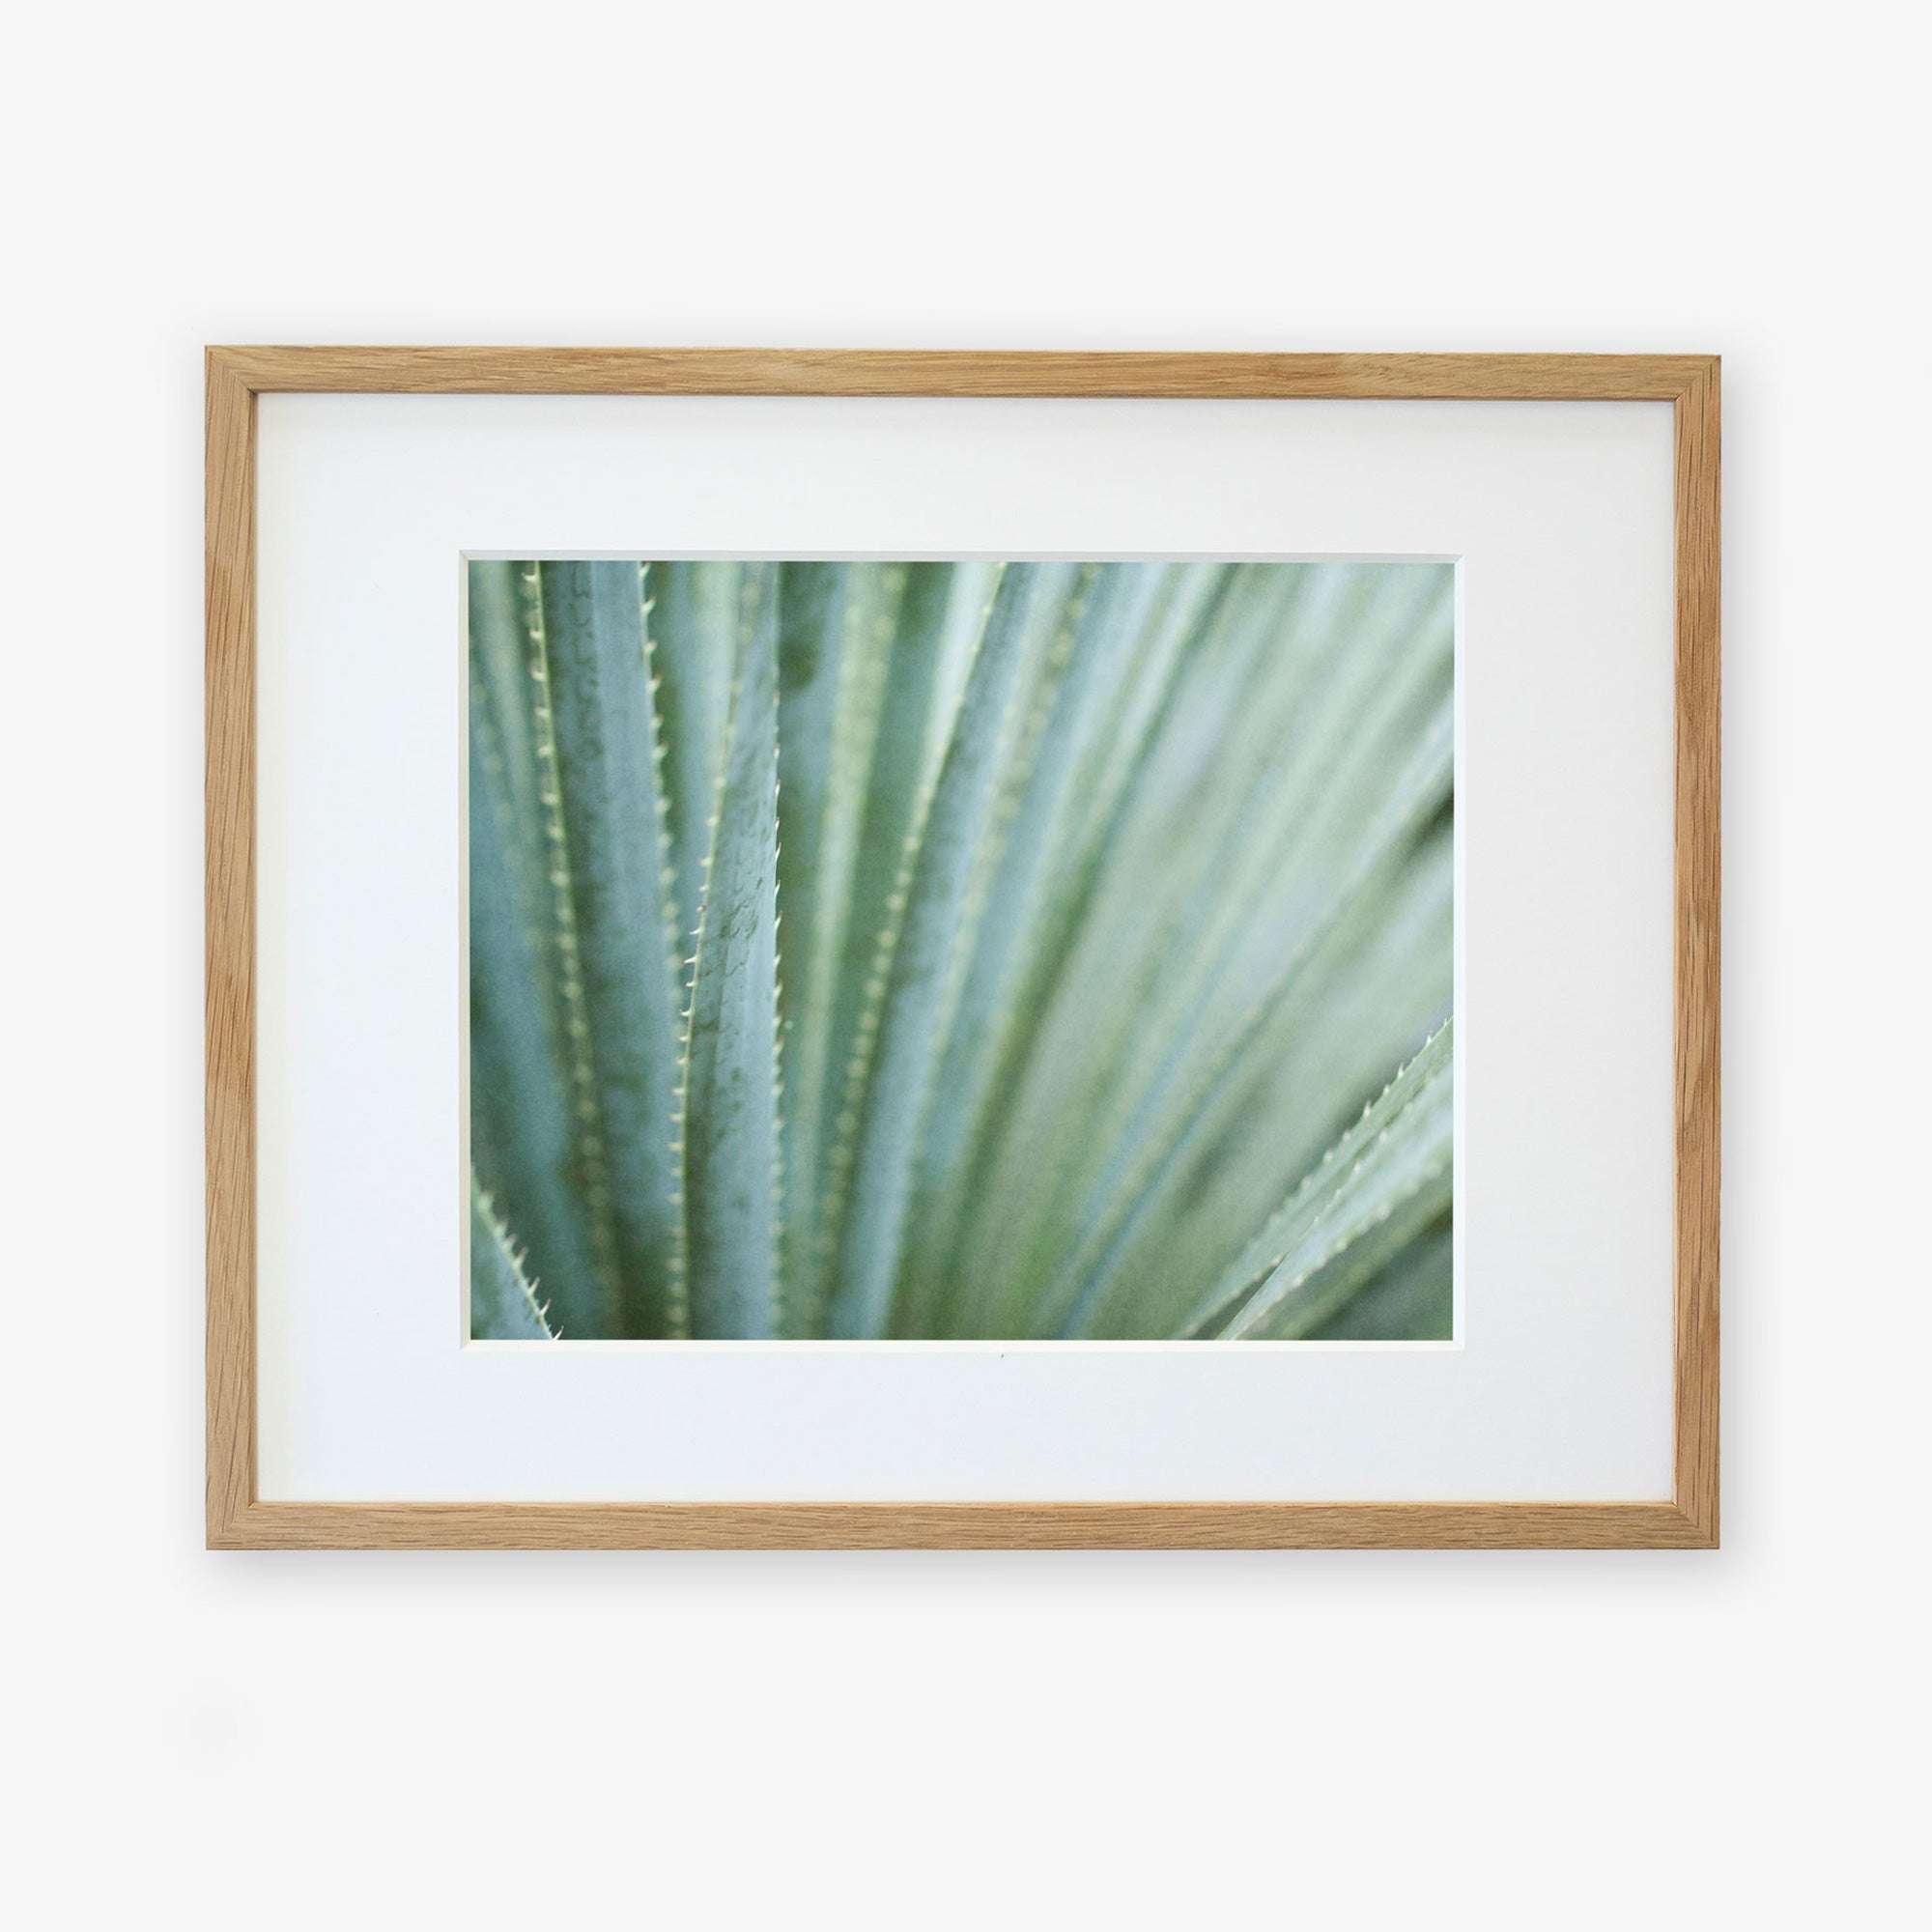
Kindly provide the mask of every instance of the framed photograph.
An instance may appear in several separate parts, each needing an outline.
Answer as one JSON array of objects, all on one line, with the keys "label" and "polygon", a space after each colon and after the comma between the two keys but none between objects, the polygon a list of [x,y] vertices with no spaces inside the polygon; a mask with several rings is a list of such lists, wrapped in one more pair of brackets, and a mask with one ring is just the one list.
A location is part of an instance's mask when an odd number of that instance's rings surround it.
[{"label": "framed photograph", "polygon": [[211,1547],[1712,1547],[1718,1539],[1719,917],[1719,362],[1709,355],[1257,355],[220,347],[208,352],[208,1539]]}]

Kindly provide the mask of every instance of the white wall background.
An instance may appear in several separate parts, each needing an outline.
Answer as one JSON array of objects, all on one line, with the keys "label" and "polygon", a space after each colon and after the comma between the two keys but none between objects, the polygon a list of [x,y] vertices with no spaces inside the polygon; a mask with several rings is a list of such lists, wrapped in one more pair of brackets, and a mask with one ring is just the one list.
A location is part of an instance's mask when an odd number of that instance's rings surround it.
[{"label": "white wall background", "polygon": [[[1877,1925],[1903,1911],[1923,1735],[1926,1313],[1926,346],[1922,23],[1856,0],[1819,14],[1715,6],[1061,7],[429,7],[349,4],[321,12],[250,6],[35,13],[10,30],[7,519],[8,1096],[10,1613],[3,1749],[24,1849],[0,1873],[19,1924],[469,1924],[1405,1925],[1445,1910],[1503,1925],[1753,1924],[1768,1910]],[[1727,1547],[1704,1556],[212,1557],[199,1549],[199,356],[204,339],[1718,350],[1727,358]]]}]

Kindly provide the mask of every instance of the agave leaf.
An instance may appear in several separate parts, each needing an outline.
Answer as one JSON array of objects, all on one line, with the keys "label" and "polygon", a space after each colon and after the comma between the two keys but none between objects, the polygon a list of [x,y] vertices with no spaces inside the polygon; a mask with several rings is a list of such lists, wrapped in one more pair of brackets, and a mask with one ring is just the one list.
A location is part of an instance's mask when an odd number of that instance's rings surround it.
[{"label": "agave leaf", "polygon": [[[1277,956],[1321,893],[1348,870],[1366,820],[1378,807],[1386,773],[1396,769],[1434,709],[1448,701],[1452,635],[1447,621],[1450,573],[1447,566],[1379,566],[1379,596],[1351,623],[1352,609],[1300,600],[1285,616],[1259,681],[1277,697],[1251,707],[1265,728],[1232,763],[1246,766],[1247,780],[1184,904],[1176,944],[1159,949],[1168,970],[1155,974],[1140,1006],[1148,1034],[1168,1042],[1152,1085],[1174,1060],[1190,1056],[1205,1030],[1197,1022],[1220,1009],[1219,988],[1256,956]],[[1331,566],[1303,567],[1291,582],[1340,576]]]},{"label": "agave leaf", "polygon": [[[827,1152],[842,1095],[862,974],[845,962],[866,915],[860,911],[862,832],[882,808],[881,787],[873,785],[873,764],[907,572],[905,565],[838,566],[841,581],[837,686],[831,701],[817,860],[803,941],[787,908],[781,927],[781,1053],[784,1093],[798,1107],[781,1109],[785,1190],[781,1227],[780,1310],[782,1333],[793,1336],[816,1335],[822,1312]],[[791,980],[794,962],[806,969],[803,993]],[[788,827],[792,814],[781,786],[781,815]]]},{"label": "agave leaf", "polygon": [[[1095,568],[1080,595],[1068,603],[1056,651],[1064,660],[1028,761],[942,1054],[935,1090],[946,1101],[928,1113],[914,1179],[914,1225],[944,1230],[953,1224],[959,1204],[948,1191],[971,1165],[969,1151],[998,1076],[1005,1038],[1018,1023],[1018,983],[1026,963],[1028,940],[1038,924],[1050,866],[1071,816],[1073,781],[1092,747],[1108,686],[1104,674],[1112,658],[1136,640],[1170,567],[1113,563]],[[946,1251],[927,1252],[919,1282],[908,1285],[896,1316],[900,1333],[923,1334],[943,1317],[935,1306]]]},{"label": "agave leaf", "polygon": [[1380,1270],[1352,1293],[1337,1310],[1299,1331],[1305,1338],[1322,1340],[1449,1340],[1453,1338],[1453,1241],[1448,1213],[1445,1209],[1418,1236],[1413,1236]]},{"label": "agave leaf", "polygon": [[[1448,787],[1449,684],[1448,571],[1444,566],[1384,566],[1353,570],[1316,565],[1288,576],[1293,609],[1271,613],[1264,626],[1265,664],[1244,674],[1270,696],[1251,708],[1261,730],[1231,724],[1223,775],[1209,774],[1195,790],[1209,796],[1225,781],[1227,805],[1204,810],[1224,826],[1218,839],[1203,838],[1205,862],[1143,957],[1109,1041],[1094,1052],[1094,1147],[1111,1151],[1103,1170],[1078,1179],[1087,1200],[1102,1208],[1116,1200],[1145,1137],[1191,1067],[1215,1053],[1283,956],[1295,951],[1348,874],[1387,782],[1435,713],[1444,753],[1432,767],[1443,797]],[[1322,982],[1305,977],[1297,1009],[1304,1035],[1320,1030],[1311,1005]],[[1305,598],[1309,580],[1335,594]],[[1062,1198],[1072,1195],[1076,1177],[1069,1172]],[[1389,906],[1399,879],[1377,901]]]},{"label": "agave leaf", "polygon": [[695,935],[713,814],[722,774],[730,691],[740,645],[740,566],[730,562],[670,561],[649,566],[647,610],[661,737],[666,753],[662,766],[665,819],[674,878],[676,927],[681,944]]},{"label": "agave leaf", "polygon": [[[1162,944],[1164,920],[1195,869],[1173,863],[1204,838],[1228,739],[1255,708],[1247,672],[1265,635],[1265,618],[1283,595],[1280,573],[1239,565],[1225,572],[1225,592],[1180,666],[1175,696],[1138,766],[1092,899],[1085,905],[1036,1044],[1019,1069],[1023,1089],[1012,1112],[1004,1162],[987,1193],[979,1247],[968,1271],[980,1286],[1003,1280],[1009,1291],[1065,1256],[1068,1216],[1092,1195],[1112,1143],[1099,1129],[1144,1008],[1148,963],[1171,957],[1173,941]],[[1083,1120],[1082,1132],[1067,1136],[1062,1124],[1070,1112]]]},{"label": "agave leaf", "polygon": [[[952,588],[951,570],[946,564],[917,563],[904,567],[897,594],[864,638],[852,639],[852,653],[864,692],[855,694],[856,726],[865,743],[854,761],[864,773],[853,854],[846,879],[845,922],[834,993],[826,1062],[837,1093],[853,1078],[868,980],[895,917],[890,903],[935,762],[928,753],[929,719],[944,648]],[[829,1179],[833,1136],[821,1154],[822,1177]],[[838,1139],[849,1141],[853,1123],[848,1122]]]},{"label": "agave leaf", "polygon": [[469,1070],[472,1165],[508,1213],[515,1212],[540,1274],[558,1284],[559,1316],[584,1333],[598,1333],[611,1317],[608,1277],[599,1264],[582,1188],[570,1084],[558,1057],[545,985],[520,893],[509,827],[515,822],[487,707],[472,704],[469,813],[470,959]]},{"label": "agave leaf", "polygon": [[880,1334],[888,1320],[911,1184],[912,1166],[935,1064],[950,969],[965,916],[969,878],[988,816],[1000,753],[1008,738],[1009,704],[1020,682],[1030,637],[1044,609],[1057,610],[1073,579],[1069,567],[1017,564],[1004,572],[935,786],[895,890],[903,899],[901,922],[875,967],[877,1040],[857,1109],[856,1161],[838,1235],[838,1262],[830,1312],[833,1333],[846,1337]]},{"label": "agave leaf", "polygon": [[1206,1148],[1155,1239],[1139,1248],[1122,1287],[1121,1326],[1155,1333],[1173,1333],[1225,1258],[1232,1235],[1250,1229],[1288,1177],[1306,1171],[1357,1116],[1362,1106],[1450,1013],[1453,879],[1452,838],[1444,826],[1431,830],[1379,902],[1381,909],[1353,944],[1334,947],[1322,958],[1327,969],[1294,1022],[1278,1028],[1254,1056],[1254,1073],[1231,1104],[1220,1137]]},{"label": "agave leaf", "polygon": [[1452,1026],[1446,1022],[1396,1074],[1229,1264],[1185,1323],[1185,1333],[1245,1333],[1268,1319],[1278,1302],[1302,1290],[1316,1273],[1448,1167],[1452,1126]]},{"label": "agave leaf", "polygon": [[1355,1298],[1410,1251],[1427,1230],[1450,1211],[1453,1187],[1449,1151],[1444,1148],[1435,1161],[1415,1171],[1402,1186],[1391,1185],[1373,1216],[1336,1242],[1289,1292],[1224,1331],[1224,1339],[1292,1340],[1308,1338],[1352,1305]]},{"label": "agave leaf", "polygon": [[781,1280],[785,1325],[802,1325],[805,1311],[794,1309],[816,1264],[816,1166],[831,1026],[828,926],[840,923],[841,909],[835,895],[840,882],[827,866],[826,838],[850,572],[839,563],[785,563],[778,576],[778,808],[782,828],[778,868],[778,895],[781,913],[781,1131],[783,1171],[792,1178],[783,1205]]},{"label": "agave leaf", "polygon": [[777,1319],[778,1065],[778,593],[763,570],[751,585],[752,626],[733,704],[724,781],[699,920],[686,1036],[682,1118],[688,1298],[693,1334],[763,1338],[773,1333]]},{"label": "agave leaf", "polygon": [[[1392,872],[1404,865],[1420,831],[1438,809],[1451,756],[1451,722],[1444,716],[1385,800],[1362,859],[1272,978],[1221,1047],[1148,1115],[1131,1148],[1110,1170],[1118,1180],[1089,1215],[1088,1231],[1064,1277],[1071,1289],[1060,1333],[1074,1336],[1099,1321],[1116,1279],[1136,1241],[1147,1236],[1150,1224],[1171,1209],[1173,1190],[1239,1091],[1244,1055],[1305,998],[1320,955],[1378,916]],[[1046,1296],[1039,1312],[1047,1317],[1058,1295]]]},{"label": "agave leaf", "polygon": [[470,1179],[470,1335],[477,1340],[551,1340],[552,1332],[534,1285],[524,1272],[524,1257],[472,1173]]},{"label": "agave leaf", "polygon": [[924,769],[928,778],[937,771],[951,738],[964,692],[1005,565],[987,561],[962,561],[922,566],[944,579],[945,604],[938,624],[930,698],[925,707]]},{"label": "agave leaf", "polygon": [[1162,894],[1118,895],[1108,907],[1117,996],[1109,1002],[1115,1024],[1090,1051],[1087,1074],[1102,1122],[1092,1146],[1121,1149],[1134,1136],[1134,1095],[1163,1091],[1176,1069],[1196,1058],[1194,1034],[1220,1008],[1204,994],[1203,981],[1225,965],[1231,935],[1268,903],[1246,890],[1239,874],[1244,857],[1280,838],[1277,827],[1293,809],[1280,779],[1310,669],[1310,651],[1280,648],[1282,633],[1296,641],[1292,617],[1311,572],[1290,568],[1256,575],[1262,594],[1241,601],[1212,662],[1202,667],[1189,711],[1187,739],[1147,788],[1148,810],[1136,828],[1143,842],[1130,863],[1153,870],[1145,841],[1199,852],[1196,865],[1174,869]]},{"label": "agave leaf", "polygon": [[[535,935],[548,917],[550,865],[539,795],[541,788],[528,665],[530,636],[521,574],[526,567],[510,561],[473,559],[467,566],[471,734],[484,740],[508,859],[526,926]],[[545,982],[546,1005],[554,1005],[554,987]]]},{"label": "agave leaf", "polygon": [[1149,754],[1171,721],[1179,677],[1206,632],[1210,631],[1241,574],[1225,566],[1196,563],[1160,566],[1158,595],[1148,612],[1075,786],[1075,821],[1060,865],[1069,877],[1083,874],[1120,828],[1122,802],[1132,795]]},{"label": "agave leaf", "polygon": [[[822,1325],[851,1168],[884,982],[878,967],[895,946],[905,896],[901,875],[926,808],[940,754],[931,750],[936,696],[947,661],[966,625],[961,616],[961,579],[949,564],[913,563],[895,574],[865,633],[848,637],[848,654],[854,666],[854,731],[864,751],[851,762],[864,773],[862,795],[849,814],[854,844],[843,876],[847,890],[837,968],[825,977],[832,989],[826,1060],[827,1102],[820,1123],[817,1264],[800,1307],[801,1332],[817,1332]],[[969,659],[984,630],[999,579],[995,571],[980,607],[970,611]]]},{"label": "agave leaf", "polygon": [[[966,1332],[973,1332],[991,1274],[979,1240],[992,1228],[1011,1228],[1022,1185],[1041,1165],[1028,1157],[1029,1147],[1051,1131],[1053,1097],[1025,1076],[1040,1064],[1039,1045],[1070,979],[1102,885],[1119,868],[1137,787],[1179,696],[1185,654],[1225,598],[1234,573],[1199,565],[1184,568],[1172,595],[1154,614],[1096,749],[1073,787],[1076,814],[1085,818],[1068,833],[1035,930],[1028,935],[1028,962],[988,1089],[1000,1101],[999,1117],[983,1122],[952,1184],[952,1208],[939,1218],[937,1265],[960,1285],[970,1278],[981,1285],[969,1298]],[[1048,1126],[1037,1124],[1043,1107]]]},{"label": "agave leaf", "polygon": [[[1408,749],[1413,724],[1390,747],[1380,722],[1387,711],[1412,713],[1435,683],[1446,692],[1448,635],[1425,621],[1447,580],[1438,566],[1351,569],[1322,564],[1283,570],[1231,669],[1222,699],[1236,699],[1231,714],[1216,721],[1204,760],[1178,796],[1180,825],[1162,827],[1168,839],[1191,838],[1203,856],[1158,920],[1152,908],[1133,908],[1134,922],[1154,943],[1118,948],[1122,958],[1139,960],[1115,1002],[1113,1035],[1089,1051],[1092,1104],[1098,1118],[1092,1145],[1112,1154],[1102,1172],[1068,1173],[1065,1184],[1103,1204],[1112,1200],[1149,1127],[1184,1071],[1219,1045],[1249,997],[1222,998],[1224,986],[1259,977],[1298,945],[1357,856],[1363,818],[1383,797],[1379,777]],[[1356,813],[1336,820],[1324,814],[1334,770],[1353,765]]]},{"label": "agave leaf", "polygon": [[[497,934],[484,934],[477,949],[489,978],[472,992],[483,1012],[481,1078],[472,1082],[472,1111],[484,1124],[476,1137],[487,1174],[501,1161],[500,1184],[519,1211],[538,1198],[552,1172],[562,1173],[583,1224],[589,1248],[588,1265],[564,1283],[563,1314],[585,1334],[619,1333],[623,1315],[612,1195],[582,964],[582,954],[561,786],[540,567],[532,564],[514,573],[518,613],[523,627],[525,677],[518,728],[530,757],[533,823],[519,827],[518,852],[534,845],[546,907],[536,936],[536,978],[547,999],[542,1016],[562,1086],[568,1143],[554,1170],[547,1164],[541,1119],[525,1160],[511,1157],[525,1138],[509,1112],[531,1095],[534,1081],[497,1095],[497,1082],[513,1076],[516,1060],[493,1060],[487,1037],[493,1007],[525,1003],[513,970],[498,971],[492,951]],[[516,1014],[517,1054],[528,1043],[528,1011]],[[487,832],[488,816],[471,812],[471,839]],[[487,730],[473,730],[472,755],[489,743]],[[507,891],[515,892],[515,866],[506,864]],[[483,917],[472,899],[472,935]],[[484,872],[485,907],[493,889]],[[513,736],[503,720],[501,743]]]},{"label": "agave leaf", "polygon": [[678,1076],[672,885],[663,815],[639,567],[629,562],[559,562],[541,565],[543,645],[553,742],[553,790],[575,918],[574,956],[582,1009],[567,1023],[584,1027],[592,1079],[585,1096],[601,1126],[610,1220],[621,1299],[621,1334],[663,1335],[682,1332],[684,1318],[677,1264],[682,1242],[672,1125]]}]

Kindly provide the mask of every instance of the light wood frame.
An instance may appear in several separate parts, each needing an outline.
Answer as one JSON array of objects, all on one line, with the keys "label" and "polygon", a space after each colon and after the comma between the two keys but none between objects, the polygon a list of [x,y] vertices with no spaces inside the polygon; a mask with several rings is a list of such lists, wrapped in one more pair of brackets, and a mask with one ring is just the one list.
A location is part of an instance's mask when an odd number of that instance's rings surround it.
[{"label": "light wood frame", "polygon": [[[206,1525],[209,1548],[1711,1548],[1719,1538],[1719,367],[1715,355],[1001,353],[649,349],[217,347],[207,351],[206,1135],[207,1139]],[[1669,400],[1675,419],[1674,1491],[1671,1501],[1610,1503],[1005,1502],[482,1504],[274,1502],[259,1498],[256,1474],[255,814],[255,454],[257,395],[282,391],[872,396]]]}]

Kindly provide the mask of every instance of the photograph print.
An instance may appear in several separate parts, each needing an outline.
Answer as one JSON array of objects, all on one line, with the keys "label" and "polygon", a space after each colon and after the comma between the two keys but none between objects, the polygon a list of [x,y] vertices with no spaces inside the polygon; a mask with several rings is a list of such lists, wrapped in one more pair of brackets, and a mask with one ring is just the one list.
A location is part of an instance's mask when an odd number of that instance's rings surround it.
[{"label": "photograph print", "polygon": [[469,1334],[486,1341],[1441,1342],[1454,1336],[1452,1244],[1455,566],[1442,561],[696,560],[472,558],[467,566]]}]

